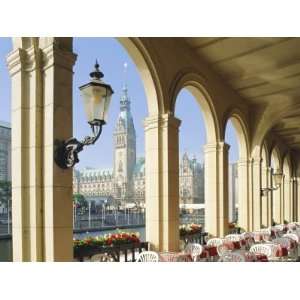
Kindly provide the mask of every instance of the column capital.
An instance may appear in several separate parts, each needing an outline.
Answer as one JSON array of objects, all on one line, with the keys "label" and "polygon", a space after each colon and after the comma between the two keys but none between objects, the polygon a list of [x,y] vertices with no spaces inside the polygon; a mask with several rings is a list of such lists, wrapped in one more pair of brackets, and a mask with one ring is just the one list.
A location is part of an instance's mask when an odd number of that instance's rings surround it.
[{"label": "column capital", "polygon": [[237,162],[238,165],[247,165],[252,162],[251,159],[250,159],[246,157],[241,157]]},{"label": "column capital", "polygon": [[249,160],[250,162],[254,164],[258,163],[261,164],[263,160],[264,159],[260,156],[252,156]]},{"label": "column capital", "polygon": [[230,149],[230,145],[224,142],[219,142],[215,143],[212,143],[206,144],[203,146],[204,150],[204,153],[212,152],[223,151],[228,151]]},{"label": "column capital", "polygon": [[159,114],[161,115],[151,116],[150,116],[144,119],[144,126],[145,130],[157,128],[160,128],[173,127],[173,128],[178,130],[179,127],[182,121],[170,114]]},{"label": "column capital", "polygon": [[26,59],[26,51],[20,48],[19,48],[14,51],[10,52],[7,56],[7,65],[10,76],[13,77],[16,73],[20,72],[22,68],[25,63]]},{"label": "column capital", "polygon": [[73,72],[73,67],[75,63],[77,56],[77,55],[70,51],[69,50],[61,49],[58,45],[54,43],[55,44],[51,44],[42,50],[44,55],[43,58],[43,66],[44,70],[54,66],[54,64],[57,66],[64,68],[72,72]]}]

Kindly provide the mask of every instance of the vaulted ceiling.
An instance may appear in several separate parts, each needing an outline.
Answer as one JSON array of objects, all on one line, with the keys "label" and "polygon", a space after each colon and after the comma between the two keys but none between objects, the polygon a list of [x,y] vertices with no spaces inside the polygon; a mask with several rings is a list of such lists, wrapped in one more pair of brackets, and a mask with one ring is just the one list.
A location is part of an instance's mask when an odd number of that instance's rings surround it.
[{"label": "vaulted ceiling", "polygon": [[185,38],[189,46],[204,60],[250,105],[255,105],[272,106],[272,109],[279,110],[290,106],[279,123],[275,124],[272,130],[286,142],[290,148],[296,148],[300,149],[300,38],[258,37],[260,38],[214,37],[196,38]]}]

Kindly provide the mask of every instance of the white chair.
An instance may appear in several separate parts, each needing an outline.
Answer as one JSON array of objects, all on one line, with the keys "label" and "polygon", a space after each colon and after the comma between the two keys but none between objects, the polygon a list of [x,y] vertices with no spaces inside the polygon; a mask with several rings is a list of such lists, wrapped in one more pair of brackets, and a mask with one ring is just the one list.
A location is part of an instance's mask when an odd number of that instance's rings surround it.
[{"label": "white chair", "polygon": [[255,244],[255,242],[253,233],[249,232],[245,232],[241,234],[241,238],[245,240],[246,242],[246,249],[250,249],[253,244]]},{"label": "white chair", "polygon": [[227,253],[230,253],[231,252],[231,248],[230,250],[229,247],[225,244],[221,244],[223,245],[219,245],[218,244],[217,249],[218,254],[220,257]]},{"label": "white chair", "polygon": [[90,260],[92,262],[112,262],[114,261],[112,257],[106,254],[95,254],[97,255],[93,255]]},{"label": "white chair", "polygon": [[251,247],[249,251],[254,253],[257,254],[261,254],[266,255],[268,259],[272,258],[272,249],[270,245],[268,244],[256,244],[252,246]]},{"label": "white chair", "polygon": [[246,261],[244,256],[242,254],[238,253],[230,252],[226,252],[228,253],[225,253],[220,257],[219,262],[244,262]]},{"label": "white chair", "polygon": [[291,247],[291,243],[290,238],[286,237],[279,237],[281,238],[277,238],[272,241],[272,242],[276,244],[280,244],[282,246],[288,248],[286,249],[290,249]]},{"label": "white chair", "polygon": [[158,253],[157,253],[153,251],[143,251],[145,252],[141,252],[138,256],[136,262],[159,262],[159,257]]},{"label": "white chair", "polygon": [[275,233],[277,237],[282,237],[282,236],[284,233],[284,225],[282,224],[278,225],[273,226],[273,229],[275,229]]},{"label": "white chair", "polygon": [[294,233],[288,233],[283,235],[283,238],[288,238],[292,240],[296,245],[294,249],[291,249],[291,254],[295,260],[296,259],[297,259],[299,255],[299,245],[300,239],[299,235],[298,235]]},{"label": "white chair", "polygon": [[193,261],[199,261],[199,258],[203,251],[203,246],[197,243],[188,243],[185,249],[184,250],[185,253],[191,255]]},{"label": "white chair", "polygon": [[288,230],[292,230],[293,231],[297,229],[297,225],[293,222],[288,224],[287,225]]},{"label": "white chair", "polygon": [[271,249],[272,254],[271,255],[268,259],[272,261],[280,261],[284,258],[277,256],[278,251],[280,251],[280,246],[279,244],[275,244],[270,242],[270,243],[267,244]]},{"label": "white chair", "polygon": [[278,244],[282,246],[283,247],[287,248],[289,256],[295,259],[295,253],[294,249],[292,249],[291,245],[292,241],[293,240],[287,237],[279,237],[281,238],[277,238],[272,241],[272,243]]},{"label": "white chair", "polygon": [[225,238],[227,240],[232,241],[236,241],[234,242],[238,241],[238,243],[241,239],[241,235],[239,234],[228,234],[230,235],[226,235]]},{"label": "white chair", "polygon": [[212,246],[216,247],[223,244],[224,243],[224,239],[218,238],[212,238],[208,240],[207,244],[208,246]]},{"label": "white chair", "polygon": [[258,231],[254,231],[252,234],[253,234],[253,237],[255,241],[255,243],[261,243],[263,240],[263,234],[260,230],[256,230]]},{"label": "white chair", "polygon": [[240,248],[244,248],[241,243],[242,237],[240,234],[228,234],[230,235],[226,235],[225,238],[226,241],[234,242],[238,242],[240,246]]},{"label": "white chair", "polygon": [[250,232],[243,232],[245,233],[241,233],[241,235],[242,239],[246,239],[253,238],[253,234]]},{"label": "white chair", "polygon": [[271,240],[271,230],[269,229],[263,229],[261,230],[262,236],[263,241],[268,242],[272,241]]},{"label": "white chair", "polygon": [[286,233],[288,234],[284,234],[283,237],[283,238],[285,237],[290,238],[295,241],[296,241],[298,245],[298,242],[299,244],[300,238],[297,234],[293,233]]},{"label": "white chair", "polygon": [[275,225],[274,228],[278,229],[279,231],[283,231],[284,229],[284,225],[282,224],[277,224],[279,225]]}]

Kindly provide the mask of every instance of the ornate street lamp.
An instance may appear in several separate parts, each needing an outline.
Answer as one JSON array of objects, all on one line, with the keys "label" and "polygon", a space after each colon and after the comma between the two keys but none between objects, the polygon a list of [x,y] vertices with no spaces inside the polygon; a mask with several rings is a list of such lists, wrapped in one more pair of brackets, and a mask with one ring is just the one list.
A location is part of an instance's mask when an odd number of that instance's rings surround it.
[{"label": "ornate street lamp", "polygon": [[275,184],[275,187],[269,188],[262,188],[261,191],[261,196],[267,196],[268,192],[271,191],[277,190],[280,186],[282,181],[283,175],[282,173],[278,172],[279,173],[274,173],[272,174],[273,180]]},{"label": "ornate street lamp", "polygon": [[79,162],[78,153],[83,150],[83,146],[92,145],[97,141],[101,134],[102,130],[102,126],[106,124],[107,116],[113,90],[110,85],[102,81],[104,74],[100,71],[98,62],[96,60],[95,70],[89,74],[91,78],[90,82],[80,87],[81,94],[88,122],[90,125],[92,130],[93,136],[88,136],[83,139],[83,141],[79,141],[73,137],[65,141],[58,141],[54,156],[55,161],[58,166],[63,169],[72,168],[75,164]]}]

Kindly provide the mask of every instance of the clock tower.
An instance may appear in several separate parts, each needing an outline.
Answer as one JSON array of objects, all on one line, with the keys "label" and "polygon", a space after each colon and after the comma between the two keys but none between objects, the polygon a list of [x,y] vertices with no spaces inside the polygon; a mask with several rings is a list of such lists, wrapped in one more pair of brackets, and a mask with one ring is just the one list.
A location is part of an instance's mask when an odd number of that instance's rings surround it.
[{"label": "clock tower", "polygon": [[[132,116],[130,108],[130,99],[128,95],[128,89],[126,83],[125,83],[122,90],[122,95],[120,101],[120,110],[114,132],[114,166],[113,170],[114,174],[114,193],[115,198],[122,201],[126,201],[133,196],[133,173],[136,162],[136,135]],[[124,64],[125,68],[128,66]]]}]

